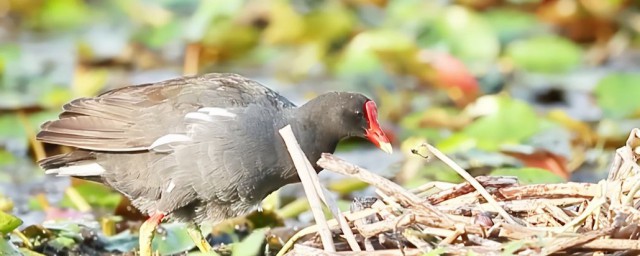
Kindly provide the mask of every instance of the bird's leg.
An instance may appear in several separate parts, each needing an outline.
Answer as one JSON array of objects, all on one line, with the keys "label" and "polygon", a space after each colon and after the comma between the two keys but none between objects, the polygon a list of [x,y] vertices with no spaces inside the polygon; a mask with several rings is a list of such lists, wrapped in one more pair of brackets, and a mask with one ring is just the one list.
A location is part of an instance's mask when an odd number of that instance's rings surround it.
[{"label": "bird's leg", "polygon": [[187,226],[187,231],[189,235],[195,244],[201,252],[207,252],[211,251],[211,247],[203,235],[198,224],[192,222]]},{"label": "bird's leg", "polygon": [[154,214],[141,225],[139,233],[139,238],[140,256],[151,256],[152,250],[152,241],[155,234],[157,228],[160,223],[165,216],[165,213],[158,212]]}]

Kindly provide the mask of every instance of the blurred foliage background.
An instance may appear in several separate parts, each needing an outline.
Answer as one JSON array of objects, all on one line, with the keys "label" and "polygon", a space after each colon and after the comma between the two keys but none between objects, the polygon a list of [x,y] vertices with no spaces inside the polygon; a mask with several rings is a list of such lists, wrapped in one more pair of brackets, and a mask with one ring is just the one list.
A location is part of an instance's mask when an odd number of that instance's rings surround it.
[{"label": "blurred foliage background", "polygon": [[[41,227],[54,233],[47,239],[19,249],[43,252],[71,250],[128,251],[135,247],[135,237],[124,232],[139,219],[117,193],[91,183],[45,176],[34,161],[69,149],[38,144],[33,137],[42,121],[55,118],[62,104],[74,98],[89,96],[121,86],[159,81],[181,75],[211,72],[235,72],[262,82],[298,103],[326,90],[347,90],[364,92],[379,101],[381,119],[400,151],[391,157],[345,142],[339,152],[354,162],[379,172],[410,188],[433,180],[460,182],[460,178],[441,164],[411,153],[411,148],[420,154],[420,143],[428,142],[437,146],[475,175],[517,175],[524,182],[596,181],[604,177],[615,148],[621,146],[632,127],[640,127],[640,14],[638,0],[459,0],[455,1],[317,0],[0,0],[0,212],[12,213],[0,215],[0,233],[12,233],[22,221],[22,233],[29,234],[30,225],[66,218],[89,220],[71,227],[52,222]],[[262,226],[282,226],[282,222],[303,223],[310,221],[294,187],[271,198],[272,220]],[[353,195],[367,194],[366,185],[323,173],[331,189],[339,194],[345,207]],[[101,246],[78,247],[78,237],[68,236],[81,228],[102,229]],[[163,253],[187,250],[193,246],[178,235]],[[0,250],[17,250],[8,241],[20,244],[15,236],[0,238]]]}]

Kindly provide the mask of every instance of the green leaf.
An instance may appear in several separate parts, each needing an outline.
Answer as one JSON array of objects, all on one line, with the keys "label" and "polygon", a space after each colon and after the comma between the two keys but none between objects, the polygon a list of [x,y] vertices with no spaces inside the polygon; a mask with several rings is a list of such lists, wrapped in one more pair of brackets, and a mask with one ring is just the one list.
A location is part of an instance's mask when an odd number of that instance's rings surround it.
[{"label": "green leaf", "polygon": [[182,28],[178,22],[171,21],[161,26],[155,27],[150,27],[144,30],[140,31],[140,34],[135,37],[146,45],[152,48],[158,48],[162,47],[173,40],[180,37],[180,33],[182,32]]},{"label": "green leaf", "polygon": [[0,233],[5,234],[9,233],[19,226],[23,223],[20,219],[10,214],[0,211]]},{"label": "green leaf", "polygon": [[22,127],[16,129],[16,126],[21,126],[20,122],[16,114],[8,114],[0,115],[0,145],[7,143],[8,144],[12,144],[16,147],[19,147],[15,144],[20,144],[20,146],[26,146],[28,142],[25,131]]},{"label": "green leaf", "polygon": [[158,250],[161,255],[171,255],[188,251],[195,247],[194,243],[188,234],[186,224],[182,223],[168,223],[161,226],[166,232],[166,234],[160,235],[156,235],[156,238],[153,240],[152,247],[154,251]]},{"label": "green leaf", "polygon": [[202,39],[208,29],[209,29],[214,18],[219,18],[227,16],[232,16],[238,12],[238,9],[242,7],[243,1],[233,0],[211,0],[207,1],[200,1],[200,4],[188,22],[184,34],[186,39],[191,42],[198,41]]},{"label": "green leaf", "polygon": [[401,62],[409,58],[413,58],[417,49],[415,44],[411,38],[404,34],[392,30],[385,29],[373,30],[362,32],[353,38],[334,67],[337,75],[345,77],[361,74],[368,76],[384,73],[384,63],[393,62]]},{"label": "green leaf", "polygon": [[582,59],[582,52],[581,48],[570,40],[557,36],[540,36],[525,40],[517,41],[512,43],[508,46],[506,54],[513,62],[516,67],[530,72],[549,73],[557,73],[569,71],[579,65]]},{"label": "green leaf", "polygon": [[496,169],[489,174],[492,176],[516,176],[521,184],[541,184],[560,183],[565,182],[563,178],[547,170],[539,168],[525,167],[527,168],[502,168]]},{"label": "green leaf", "polygon": [[255,230],[242,241],[233,245],[232,255],[258,255],[261,250],[262,250],[262,246],[265,241],[265,237],[266,229],[259,229]]},{"label": "green leaf", "polygon": [[10,241],[6,240],[5,239],[3,236],[0,236],[0,255],[13,256],[18,256],[22,255],[18,250]]},{"label": "green leaf", "polygon": [[302,197],[301,197],[285,205],[281,208],[276,211],[276,212],[281,218],[286,219],[295,217],[308,210],[309,210],[309,204],[307,199]]},{"label": "green leaf", "polygon": [[351,12],[341,4],[332,4],[332,2],[328,2],[329,3],[317,10],[310,13],[304,17],[305,26],[306,30],[305,37],[309,40],[328,44],[337,39],[348,36],[352,32],[354,23],[354,18]]},{"label": "green leaf", "polygon": [[71,28],[83,24],[88,16],[88,10],[84,2],[80,0],[47,0],[42,8],[38,16],[37,15],[38,20],[37,24],[41,27],[54,29],[59,28]]},{"label": "green leaf", "polygon": [[603,110],[605,116],[613,118],[619,118],[628,117],[639,112],[640,108],[640,91],[638,87],[640,84],[640,74],[632,73],[613,73],[603,78],[597,85],[595,89],[595,93],[598,103]]},{"label": "green leaf", "polygon": [[[15,63],[19,61],[20,53],[20,47],[16,44],[0,44],[0,75],[6,74],[6,67],[11,63]],[[0,83],[0,92],[6,91],[6,86],[5,81],[0,80],[3,83]]]},{"label": "green leaf", "polygon": [[53,87],[45,93],[42,94],[38,100],[38,104],[46,108],[58,108],[63,105],[67,102],[73,99],[73,95],[71,91],[67,88],[63,87],[59,87],[55,86],[57,87]]},{"label": "green leaf", "polygon": [[[52,222],[47,222],[42,225],[45,228],[51,231],[55,231],[58,237],[66,237],[71,239],[75,238],[77,239],[81,239],[80,231],[81,231],[80,223],[76,222],[78,221],[82,222],[82,220],[59,220]],[[66,244],[70,241],[64,240],[60,243]]]},{"label": "green leaf", "polygon": [[341,195],[346,195],[355,191],[363,190],[369,186],[369,184],[358,179],[354,178],[344,178],[333,181],[326,186],[331,191],[339,193]]},{"label": "green leaf", "polygon": [[124,252],[132,251],[138,247],[138,237],[131,234],[132,233],[128,230],[109,237],[105,237],[104,242],[104,248],[106,251],[113,252],[115,251]]},{"label": "green leaf", "polygon": [[62,250],[65,248],[71,248],[75,246],[76,244],[76,240],[73,239],[73,238],[61,236],[62,237],[57,237],[50,242],[48,244],[57,250]]},{"label": "green leaf", "polygon": [[534,31],[541,27],[539,22],[534,14],[516,9],[506,8],[499,8],[495,9],[492,9],[483,14],[486,19],[496,33],[501,42],[508,42],[518,38]]},{"label": "green leaf", "polygon": [[[78,191],[90,205],[95,206],[104,207],[110,209],[115,209],[120,202],[121,198],[122,198],[120,194],[100,184],[91,182],[87,182],[74,186]],[[69,207],[76,207],[66,195],[61,203],[62,206]]]},{"label": "green leaf", "polygon": [[470,9],[458,6],[455,6],[445,9],[435,22],[432,32],[428,34],[421,40],[432,48],[447,48],[451,54],[461,59],[473,73],[483,71],[495,61],[499,54],[500,47],[498,39],[496,34],[491,26],[483,16]]},{"label": "green leaf", "polygon": [[353,47],[351,51],[348,47],[346,52],[342,55],[335,68],[335,70],[338,76],[350,76],[356,74],[367,74],[373,72],[378,72],[383,71],[382,62],[378,56],[372,51],[368,51],[354,50],[357,48]]},{"label": "green leaf", "polygon": [[2,167],[15,164],[17,163],[17,159],[14,155],[9,152],[4,150],[0,150],[0,167]]},{"label": "green leaf", "polygon": [[443,151],[461,150],[473,148],[477,148],[489,151],[498,151],[503,144],[518,144],[533,135],[540,130],[540,121],[535,112],[530,105],[525,102],[511,98],[505,95],[498,96],[486,96],[477,101],[485,105],[478,108],[490,109],[490,114],[483,116],[464,128],[463,131],[450,137],[438,144],[440,146],[444,148]]}]

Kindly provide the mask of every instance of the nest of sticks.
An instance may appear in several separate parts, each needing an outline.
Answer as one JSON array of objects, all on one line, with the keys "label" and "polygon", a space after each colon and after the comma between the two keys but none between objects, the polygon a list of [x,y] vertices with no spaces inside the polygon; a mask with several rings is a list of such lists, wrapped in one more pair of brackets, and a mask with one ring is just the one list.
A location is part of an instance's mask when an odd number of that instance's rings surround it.
[{"label": "nest of sticks", "polygon": [[[375,187],[378,197],[354,199],[350,212],[340,212],[335,203],[318,181],[318,177],[295,140],[293,133],[286,126],[280,132],[296,165],[317,223],[300,231],[287,242],[278,255],[425,255],[533,255],[640,255],[640,194],[640,166],[636,163],[640,156],[640,129],[633,129],[624,147],[618,148],[607,179],[596,183],[573,183],[520,185],[515,177],[473,177],[449,158],[430,145],[424,145],[436,157],[458,172],[467,181],[460,184],[451,184],[439,182],[428,183],[416,189],[408,190],[391,181],[330,154],[324,154],[318,163],[322,168],[362,180]],[[332,211],[334,218],[327,221],[322,212],[322,202]],[[438,193],[424,193],[435,187],[440,188]]]}]

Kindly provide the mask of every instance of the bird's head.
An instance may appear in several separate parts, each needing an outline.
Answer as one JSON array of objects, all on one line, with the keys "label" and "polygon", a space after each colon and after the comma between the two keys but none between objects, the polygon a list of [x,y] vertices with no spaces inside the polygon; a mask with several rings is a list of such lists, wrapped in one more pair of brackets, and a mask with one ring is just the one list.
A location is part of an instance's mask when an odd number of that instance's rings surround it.
[{"label": "bird's head", "polygon": [[374,101],[360,93],[340,92],[325,93],[313,100],[322,103],[314,110],[323,112],[324,120],[325,124],[320,124],[328,130],[334,131],[341,137],[358,137],[365,138],[379,148],[388,153],[392,153],[392,147],[388,138],[380,126],[378,119],[378,112],[376,104]]}]

